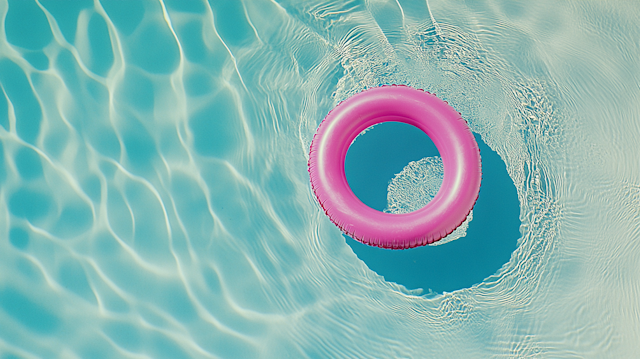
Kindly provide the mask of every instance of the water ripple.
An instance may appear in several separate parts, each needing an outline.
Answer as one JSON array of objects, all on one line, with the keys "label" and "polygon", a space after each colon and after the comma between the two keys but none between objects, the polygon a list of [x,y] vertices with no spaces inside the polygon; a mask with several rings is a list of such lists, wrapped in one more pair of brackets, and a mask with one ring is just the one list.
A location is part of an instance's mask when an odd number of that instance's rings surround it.
[{"label": "water ripple", "polygon": [[[638,118],[638,6],[634,4],[477,2],[351,1],[181,1],[73,2],[0,0],[0,148],[0,351],[4,357],[201,358],[280,357],[630,357],[637,352],[640,236],[640,170],[634,149],[640,130]],[[473,129],[501,157],[519,194],[522,237],[510,261],[485,282],[451,293],[421,295],[384,280],[359,261],[313,198],[306,168],[308,147],[319,122],[333,106],[362,89],[389,83],[402,83],[434,92],[458,110]]]}]

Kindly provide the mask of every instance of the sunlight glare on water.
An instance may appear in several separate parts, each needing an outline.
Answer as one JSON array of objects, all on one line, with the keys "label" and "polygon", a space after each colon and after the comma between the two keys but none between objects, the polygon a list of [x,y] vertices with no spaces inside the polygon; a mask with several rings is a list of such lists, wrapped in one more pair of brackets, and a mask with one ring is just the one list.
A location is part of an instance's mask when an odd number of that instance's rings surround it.
[{"label": "sunlight glare on water", "polygon": [[[640,328],[640,168],[637,145],[640,134],[640,31],[638,2],[562,2],[359,0],[188,1],[170,0],[84,1],[0,0],[0,191],[0,358],[482,358],[486,357],[623,358],[639,356]],[[502,160],[518,194],[522,234],[509,261],[493,275],[467,288],[428,296],[385,280],[360,261],[316,202],[309,184],[307,162],[309,145],[319,123],[335,105],[363,89],[396,82],[424,89],[449,102]]]}]

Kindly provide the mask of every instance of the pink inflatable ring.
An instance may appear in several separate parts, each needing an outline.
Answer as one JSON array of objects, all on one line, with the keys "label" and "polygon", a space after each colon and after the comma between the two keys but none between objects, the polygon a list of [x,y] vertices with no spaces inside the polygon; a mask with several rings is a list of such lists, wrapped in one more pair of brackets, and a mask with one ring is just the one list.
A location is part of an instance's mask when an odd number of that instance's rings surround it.
[{"label": "pink inflatable ring", "polygon": [[[308,166],[312,188],[319,202],[332,222],[346,234],[368,245],[393,249],[406,249],[433,243],[449,234],[465,220],[477,200],[481,179],[481,161],[478,146],[465,120],[446,102],[427,92],[409,87],[392,85],[373,88],[357,94],[342,102],[327,115],[320,125],[311,143]],[[438,193],[425,207],[413,212],[402,214],[384,213],[368,207],[355,196],[348,184],[345,173],[345,158],[350,145],[357,135],[370,126],[387,121],[395,121],[410,124],[424,131],[436,145],[442,158],[444,169],[444,178]]]}]

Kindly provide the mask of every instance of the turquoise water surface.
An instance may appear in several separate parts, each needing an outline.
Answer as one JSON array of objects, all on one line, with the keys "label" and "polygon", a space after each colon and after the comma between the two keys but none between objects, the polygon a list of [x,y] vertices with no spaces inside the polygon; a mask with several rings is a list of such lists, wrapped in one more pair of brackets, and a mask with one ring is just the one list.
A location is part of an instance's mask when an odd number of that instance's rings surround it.
[{"label": "turquoise water surface", "polygon": [[[0,0],[0,358],[640,358],[640,151],[637,144],[640,133],[640,2],[575,1],[565,2],[358,0],[349,1],[237,0],[126,0]],[[375,251],[343,236],[325,215],[312,193],[307,172],[308,148],[318,125],[335,104],[364,89],[398,82],[435,93],[461,113],[477,137],[483,155],[483,187],[476,207],[461,231],[438,246],[403,252]],[[354,190],[378,209],[415,207],[436,189],[439,170],[436,151],[404,147],[409,132],[373,128],[353,144],[372,142],[390,156],[367,175],[367,156],[377,156],[369,146],[353,159]],[[419,173],[428,173],[428,182],[409,189]]]},{"label": "turquoise water surface", "polygon": [[[398,251],[377,248],[361,244],[348,237],[347,242],[356,254],[368,267],[388,280],[402,285],[409,289],[423,289],[424,293],[431,292],[442,293],[470,287],[497,272],[510,258],[520,236],[519,204],[516,189],[500,157],[493,151],[476,135],[481,153],[483,176],[479,197],[467,222],[453,233],[433,245]],[[431,171],[428,164],[433,162],[420,159],[439,158],[439,152],[431,140],[420,130],[412,126],[400,123],[384,123],[373,127],[354,141],[347,154],[345,167],[347,179],[354,193],[366,204],[381,211],[396,212],[394,205],[406,211],[420,208],[436,195],[443,178],[443,169]],[[438,179],[426,181],[421,178]],[[411,167],[411,172],[402,171]],[[433,190],[424,192],[424,188]],[[403,185],[394,186],[395,182]]]}]

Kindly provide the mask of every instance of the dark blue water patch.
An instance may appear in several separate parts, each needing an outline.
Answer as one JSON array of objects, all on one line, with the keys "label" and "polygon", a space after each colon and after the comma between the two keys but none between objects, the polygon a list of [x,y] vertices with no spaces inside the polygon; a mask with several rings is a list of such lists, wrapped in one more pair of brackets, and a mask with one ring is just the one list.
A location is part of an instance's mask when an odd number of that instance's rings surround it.
[{"label": "dark blue water patch", "polygon": [[241,121],[232,95],[226,91],[220,91],[215,98],[210,101],[208,106],[193,115],[190,119],[189,124],[194,136],[194,147],[199,154],[221,158],[227,157],[232,154],[243,140],[241,136],[243,130],[241,126]]},{"label": "dark blue water patch", "polygon": [[82,341],[78,346],[77,352],[79,358],[106,359],[117,358],[122,356],[122,352],[102,335],[89,338],[85,334]]},{"label": "dark blue water patch", "polygon": [[236,46],[240,46],[255,39],[255,35],[249,24],[246,17],[245,10],[243,7],[242,2],[238,1],[214,0],[209,0],[214,14],[214,21],[216,29],[223,41],[229,45]]},{"label": "dark blue water patch", "polygon": [[89,175],[80,182],[81,187],[86,195],[95,202],[99,202],[101,197],[101,183],[99,178],[95,174]]},{"label": "dark blue water patch", "polygon": [[4,147],[2,143],[2,141],[0,141],[0,185],[3,184],[6,178],[6,173],[7,175],[6,169],[4,151]]},{"label": "dark blue water patch", "polygon": [[14,0],[9,0],[9,8],[5,20],[5,29],[7,41],[12,44],[30,50],[39,50],[49,44],[53,37],[48,21],[44,13],[34,1]]},{"label": "dark blue water patch", "polygon": [[[200,22],[192,21],[176,28],[176,31],[180,39],[183,51],[186,58],[190,61],[196,63],[202,62],[208,55],[206,46],[203,37],[203,26]],[[206,70],[214,72],[221,67],[212,66]]]},{"label": "dark blue water patch", "polygon": [[214,229],[214,221],[210,214],[206,196],[202,189],[192,178],[179,174],[172,176],[171,185],[171,189],[175,203],[176,208],[187,230],[191,245],[198,250],[205,250],[210,243],[210,235]]},{"label": "dark blue water patch", "polygon": [[41,178],[43,175],[43,170],[41,161],[40,157],[38,153],[32,149],[28,147],[22,147],[15,153],[15,161],[16,167],[21,177],[26,180],[31,180]]},{"label": "dark blue water patch", "polygon": [[180,57],[178,45],[175,38],[169,29],[166,24],[153,22],[145,25],[137,31],[128,47],[127,58],[131,64],[136,65],[149,72],[155,74],[168,74],[174,71],[179,63]]},{"label": "dark blue water patch", "polygon": [[186,93],[190,97],[194,97],[209,94],[214,90],[214,80],[212,76],[208,73],[200,70],[196,70],[189,73],[185,78],[184,85]]},{"label": "dark blue water patch", "polygon": [[159,156],[155,140],[142,123],[135,116],[129,116],[122,129],[122,143],[124,146],[131,169],[134,173],[139,173],[152,170],[155,163]]},{"label": "dark blue water patch", "polygon": [[87,278],[84,268],[76,260],[65,260],[60,266],[58,270],[59,283],[64,287],[82,298],[94,304],[97,304],[97,300]]},{"label": "dark blue water patch", "polygon": [[10,129],[9,118],[9,111],[8,102],[6,96],[0,87],[0,126],[1,126],[7,131],[11,130]]},{"label": "dark blue water patch", "polygon": [[[358,257],[366,263],[368,267],[388,280],[401,284],[410,289],[420,288],[440,293],[470,287],[495,273],[510,260],[512,253],[516,248],[520,232],[519,203],[516,189],[501,158],[482,141],[479,135],[475,135],[482,156],[483,176],[479,197],[473,210],[473,219],[470,223],[465,237],[439,246],[427,246],[405,250],[390,250],[367,246],[346,236],[347,243]],[[421,144],[421,151],[413,155],[405,153],[398,157],[387,155],[387,144],[393,136],[403,135],[402,130],[396,129],[381,131],[374,127],[351,146],[346,167],[347,176],[354,193],[364,202],[377,209],[383,209],[386,204],[387,184],[407,163],[407,159],[413,160],[417,157],[436,156],[435,146]],[[349,167],[353,163],[368,162],[372,164]],[[362,171],[368,167],[370,172],[354,175],[354,171]],[[420,142],[425,142],[423,137]]]},{"label": "dark blue water patch", "polygon": [[39,0],[40,4],[53,16],[62,34],[69,43],[74,44],[79,14],[83,9],[92,8],[94,4],[92,0],[76,0],[70,1],[48,0]]},{"label": "dark blue water patch", "polygon": [[[83,70],[78,63],[76,58],[70,50],[62,49],[53,60],[53,65],[58,71],[57,73],[64,82],[67,89],[73,94],[81,94],[85,93],[82,83],[85,82]],[[85,120],[85,117],[91,118],[93,116],[79,116],[80,118],[76,120],[72,117],[78,117],[72,115],[69,119],[74,127],[77,127],[81,120]],[[76,105],[84,109],[84,105],[83,101],[76,101]]]},{"label": "dark blue water patch", "polygon": [[263,187],[266,191],[276,212],[289,230],[293,232],[303,230],[305,221],[302,215],[304,212],[300,207],[298,194],[292,181],[285,175],[286,171],[286,165],[280,164],[274,166],[271,172],[266,177],[263,183]]},{"label": "dark blue water patch", "polygon": [[125,35],[129,35],[134,32],[143,19],[145,10],[143,2],[139,0],[116,1],[108,0],[102,0],[101,4],[111,22],[114,24],[118,31]]},{"label": "dark blue water patch", "polygon": [[[112,258],[121,258],[123,254],[121,245],[115,237],[110,233],[100,233],[95,236],[95,240],[92,244],[93,255],[104,259],[102,263],[108,264]],[[131,306],[129,302],[113,290],[109,289],[102,289],[100,295],[100,302],[103,307],[110,312],[117,313],[127,313],[131,311]]]},{"label": "dark blue water patch", "polygon": [[36,303],[16,289],[11,287],[0,288],[0,307],[10,316],[33,332],[41,334],[49,334],[54,332],[60,325],[60,319],[46,308]]},{"label": "dark blue water patch", "polygon": [[48,69],[50,64],[49,59],[42,51],[25,51],[22,55],[23,58],[29,62],[32,66],[38,70],[43,71]]},{"label": "dark blue water patch", "polygon": [[103,17],[97,14],[93,14],[89,22],[88,27],[89,44],[91,57],[87,64],[90,70],[100,76],[106,77],[114,62],[114,57],[112,49],[112,45],[107,24],[103,18]]},{"label": "dark blue water patch", "polygon": [[398,122],[385,122],[372,127],[363,135],[359,136],[349,149],[345,161],[345,171],[348,183],[356,196],[369,207],[382,211],[387,207],[387,189],[390,181],[396,173],[400,173],[409,162],[416,161],[429,156],[440,156],[436,147],[426,134],[414,126]]},{"label": "dark blue water patch", "polygon": [[39,133],[42,120],[42,113],[40,105],[34,94],[26,75],[18,65],[8,59],[4,59],[0,61],[0,82],[10,102],[13,104],[16,121],[16,130],[19,136],[27,142],[34,143]]},{"label": "dark blue water patch", "polygon": [[18,227],[12,227],[9,232],[9,240],[12,245],[16,248],[22,250],[26,249],[29,243],[29,233],[22,228]]},{"label": "dark blue water patch", "polygon": [[95,104],[104,104],[109,102],[110,93],[108,88],[102,84],[96,81],[90,80],[85,81],[86,88],[85,93],[90,94],[92,99],[95,100]]},{"label": "dark blue water patch", "polygon": [[37,221],[47,215],[53,203],[53,199],[50,194],[26,188],[21,188],[10,196],[9,203],[9,210],[14,216],[27,219],[31,222]]},{"label": "dark blue water patch", "polygon": [[172,10],[181,12],[198,13],[198,14],[203,13],[206,9],[202,2],[198,1],[171,0],[164,0],[165,5]]},{"label": "dark blue water patch", "polygon": [[[70,131],[66,128],[59,127],[51,129],[47,134],[48,135],[44,138],[43,145],[43,151],[47,156],[55,158],[60,158],[62,154],[67,147],[70,141]],[[80,153],[79,156],[85,156],[85,153]]]},{"label": "dark blue water patch", "polygon": [[138,352],[143,342],[143,336],[140,332],[140,329],[136,326],[126,322],[120,321],[113,321],[105,324],[103,329],[104,333],[120,347],[129,351]]},{"label": "dark blue water patch", "polygon": [[124,79],[120,84],[118,89],[120,93],[119,98],[124,103],[131,103],[136,109],[149,111],[154,109],[155,101],[155,89],[152,81],[146,73],[134,68],[130,68],[125,71]]},{"label": "dark blue water patch", "polygon": [[[45,279],[44,275],[40,267],[34,263],[31,258],[24,256],[22,257],[18,257],[14,265],[16,272],[20,274],[20,279],[25,281],[31,285],[35,286],[44,285]],[[29,240],[32,241],[31,237]]]},{"label": "dark blue water patch", "polygon": [[162,334],[156,332],[152,332],[149,339],[149,349],[151,352],[151,357],[161,359],[183,359],[191,358],[180,346],[180,345],[170,338]]},{"label": "dark blue water patch", "polygon": [[168,283],[159,288],[159,292],[157,296],[159,306],[166,312],[182,323],[187,323],[195,321],[198,317],[197,312],[189,295],[181,283]]},{"label": "dark blue water patch", "polygon": [[93,224],[93,215],[90,207],[84,203],[78,203],[80,204],[69,205],[63,208],[60,214],[59,218],[52,231],[53,233],[61,238],[71,238],[83,233],[91,228]]},{"label": "dark blue water patch", "polygon": [[102,124],[97,123],[92,127],[87,128],[85,138],[86,141],[101,154],[114,160],[119,161],[121,156],[122,144],[119,139],[113,128]]}]

